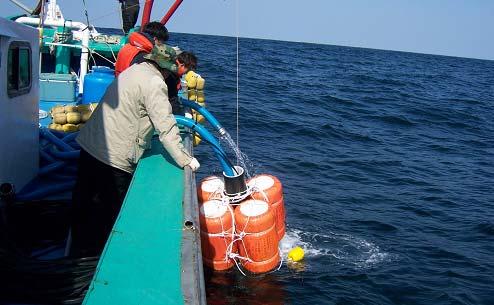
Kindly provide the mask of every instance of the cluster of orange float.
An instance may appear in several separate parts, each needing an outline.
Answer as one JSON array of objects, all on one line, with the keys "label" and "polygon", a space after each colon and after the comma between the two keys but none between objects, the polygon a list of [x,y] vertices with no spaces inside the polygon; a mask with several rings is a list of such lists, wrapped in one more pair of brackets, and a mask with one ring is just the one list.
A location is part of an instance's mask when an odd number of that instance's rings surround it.
[{"label": "cluster of orange float", "polygon": [[208,177],[202,180],[198,188],[198,198],[200,205],[200,212],[201,242],[203,261],[206,266],[216,270],[229,270],[236,262],[251,273],[262,273],[270,271],[279,266],[281,259],[278,244],[285,234],[285,212],[282,186],[280,181],[272,175],[263,174],[254,177],[247,181],[247,194],[240,199],[233,199],[224,194],[224,183],[221,178],[214,176]]}]

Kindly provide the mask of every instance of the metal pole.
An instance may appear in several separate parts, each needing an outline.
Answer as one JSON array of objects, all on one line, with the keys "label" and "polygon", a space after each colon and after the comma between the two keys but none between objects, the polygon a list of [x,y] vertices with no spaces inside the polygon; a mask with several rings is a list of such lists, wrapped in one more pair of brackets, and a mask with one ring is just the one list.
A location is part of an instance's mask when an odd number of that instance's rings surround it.
[{"label": "metal pole", "polygon": [[150,21],[150,17],[153,5],[154,4],[154,0],[146,0],[143,12],[141,24],[141,28],[145,26]]},{"label": "metal pole", "polygon": [[[206,300],[205,283],[202,258],[200,234],[199,209],[197,198],[195,175],[187,165],[184,169],[184,187],[183,210],[184,223],[183,224],[181,253],[182,273],[181,282],[185,305],[206,305]],[[192,142],[192,138],[190,135],[185,138],[184,145],[191,154],[193,149]]]},{"label": "metal pole", "polygon": [[176,0],[175,2],[165,15],[160,22],[164,25],[166,25],[166,24],[171,17],[177,9],[181,4],[184,1],[182,0]]}]

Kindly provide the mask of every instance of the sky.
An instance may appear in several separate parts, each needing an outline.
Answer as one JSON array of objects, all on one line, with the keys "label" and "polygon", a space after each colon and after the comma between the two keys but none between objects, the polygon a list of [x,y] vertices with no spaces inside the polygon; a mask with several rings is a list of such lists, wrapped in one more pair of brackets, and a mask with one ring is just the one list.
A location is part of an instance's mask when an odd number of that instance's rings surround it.
[{"label": "sky", "polygon": [[[172,32],[233,36],[307,42],[444,55],[494,60],[494,0],[298,0],[185,0],[166,26]],[[120,8],[118,0],[85,0],[90,22],[97,26],[121,28]],[[66,19],[85,21],[83,0],[57,0]],[[160,20],[174,0],[155,0],[151,20]],[[7,16],[20,13],[20,9],[8,0],[0,0],[0,15]],[[35,0],[19,0],[32,6]],[[141,14],[145,0],[141,0]]]}]

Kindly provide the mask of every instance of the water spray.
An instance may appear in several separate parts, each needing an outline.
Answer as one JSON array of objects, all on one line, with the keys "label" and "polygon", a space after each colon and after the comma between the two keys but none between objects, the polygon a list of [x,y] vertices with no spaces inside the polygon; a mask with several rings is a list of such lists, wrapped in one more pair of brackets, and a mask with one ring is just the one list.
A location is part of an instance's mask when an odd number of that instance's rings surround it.
[{"label": "water spray", "polygon": [[177,124],[183,126],[187,127],[196,132],[206,141],[212,146],[219,161],[225,174],[232,177],[235,176],[234,170],[235,172],[236,170],[228,159],[226,155],[219,143],[213,135],[202,126],[191,119],[187,118],[183,116],[176,115],[175,117]]}]

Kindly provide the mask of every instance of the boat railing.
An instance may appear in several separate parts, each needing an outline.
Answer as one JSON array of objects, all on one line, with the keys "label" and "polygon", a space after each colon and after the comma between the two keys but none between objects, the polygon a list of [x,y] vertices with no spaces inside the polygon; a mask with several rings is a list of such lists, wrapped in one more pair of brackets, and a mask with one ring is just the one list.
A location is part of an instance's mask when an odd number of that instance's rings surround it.
[{"label": "boat railing", "polygon": [[40,18],[32,17],[20,17],[15,20],[16,22],[29,25],[37,26],[43,24],[44,26],[63,27],[74,29],[78,30],[82,32],[81,50],[80,65],[80,73],[79,77],[80,81],[79,88],[79,93],[83,93],[83,87],[84,77],[87,73],[88,62],[89,54],[89,49],[90,27],[85,24],[81,22],[70,21],[60,20],[45,20],[42,24]]},{"label": "boat railing", "polygon": [[[184,184],[183,213],[184,217],[183,224],[182,247],[182,265],[183,271],[181,280],[185,304],[196,304],[205,305],[206,303],[204,275],[199,232],[200,233],[198,203],[197,199],[195,173],[187,166],[184,169]],[[192,149],[192,137],[189,136],[185,138],[185,145],[190,152]]]}]

